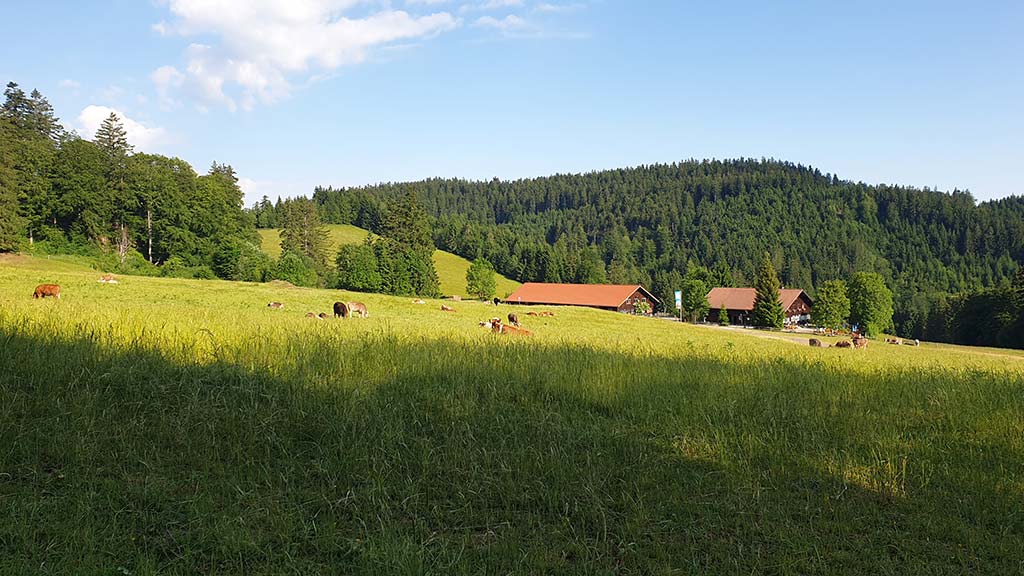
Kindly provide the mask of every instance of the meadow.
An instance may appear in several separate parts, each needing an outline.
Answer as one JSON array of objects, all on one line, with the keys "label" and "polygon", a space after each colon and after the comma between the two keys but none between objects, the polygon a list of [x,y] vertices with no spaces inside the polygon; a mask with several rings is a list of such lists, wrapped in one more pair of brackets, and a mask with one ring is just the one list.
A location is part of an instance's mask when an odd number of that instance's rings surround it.
[{"label": "meadow", "polygon": [[[453,315],[440,312],[439,302],[262,284],[126,276],[116,285],[97,284],[98,272],[66,261],[6,256],[0,267],[0,574],[736,574],[1024,574],[1024,353],[930,345],[914,348],[871,344],[867,350],[814,349],[777,335],[690,325],[586,309],[553,308],[554,318],[526,317],[525,309],[462,301]],[[489,334],[476,323],[515,310],[535,337],[511,338]],[[370,318],[320,321],[303,317],[350,298],[366,302]],[[43,281],[62,284],[61,300],[31,300],[32,288]],[[267,309],[270,300],[285,302],[285,310]]]},{"label": "meadow", "polygon": [[[433,257],[439,280],[441,293],[445,295],[466,296],[466,273],[470,265],[469,261],[455,254],[440,250],[435,250]],[[328,230],[328,253],[334,255],[340,246],[348,244],[360,244],[365,241],[366,237],[373,234],[361,228],[351,225],[341,225],[331,224],[323,226]],[[262,250],[273,258],[278,259],[281,253],[280,238],[280,231],[276,229],[259,229]],[[522,284],[496,273],[496,295],[503,298],[515,291]],[[335,266],[332,260],[331,266]]]}]

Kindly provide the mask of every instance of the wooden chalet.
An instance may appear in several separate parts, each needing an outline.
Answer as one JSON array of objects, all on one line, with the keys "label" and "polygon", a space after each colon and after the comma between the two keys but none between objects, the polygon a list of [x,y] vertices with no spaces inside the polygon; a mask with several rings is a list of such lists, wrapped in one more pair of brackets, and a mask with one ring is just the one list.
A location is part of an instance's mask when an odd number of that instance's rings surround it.
[{"label": "wooden chalet", "polygon": [[529,305],[560,305],[589,307],[626,313],[635,313],[636,307],[640,302],[647,302],[652,310],[656,307],[659,301],[641,285],[558,284],[548,283],[526,283],[505,299],[505,303]]},{"label": "wooden chalet", "polygon": [[[708,321],[714,323],[718,323],[721,309],[723,305],[727,311],[730,324],[739,325],[749,324],[757,291],[753,288],[714,288],[708,293],[707,298],[710,307]],[[802,289],[781,289],[780,298],[785,315],[787,324],[806,323],[810,318],[810,314],[813,304],[809,296]]]}]

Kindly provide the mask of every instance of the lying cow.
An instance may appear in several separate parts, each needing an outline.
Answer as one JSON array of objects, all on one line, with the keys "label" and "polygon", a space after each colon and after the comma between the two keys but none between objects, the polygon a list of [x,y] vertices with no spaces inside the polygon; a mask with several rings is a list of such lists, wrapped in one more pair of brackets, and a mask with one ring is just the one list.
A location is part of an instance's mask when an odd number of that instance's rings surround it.
[{"label": "lying cow", "polygon": [[852,341],[853,347],[857,349],[866,349],[868,344],[868,339],[860,334],[854,334]]},{"label": "lying cow", "polygon": [[455,312],[455,309],[444,304],[441,304],[440,309],[441,311],[446,312]]},{"label": "lying cow", "polygon": [[411,301],[413,304],[422,305],[426,304],[426,302],[424,300],[420,299],[415,299]]},{"label": "lying cow", "polygon": [[111,274],[103,274],[97,282],[99,283],[114,284],[118,284],[118,280]]},{"label": "lying cow", "polygon": [[492,318],[490,322],[492,333],[523,336],[533,336],[532,332],[524,328],[502,324],[501,319],[499,318]]},{"label": "lying cow", "polygon": [[809,338],[809,345],[812,347],[826,348],[829,346],[820,340],[815,338],[811,338],[810,340]]},{"label": "lying cow", "polygon": [[282,309],[286,306],[282,303],[278,302],[274,301],[276,302],[272,302],[268,303],[267,307],[273,309]]},{"label": "lying cow", "polygon": [[36,287],[33,294],[33,298],[36,299],[44,298],[48,296],[58,299],[60,298],[60,286],[55,284],[41,284]]},{"label": "lying cow", "polygon": [[844,340],[843,340],[836,343],[834,347],[841,348],[849,348],[853,347],[853,345],[850,341]]}]

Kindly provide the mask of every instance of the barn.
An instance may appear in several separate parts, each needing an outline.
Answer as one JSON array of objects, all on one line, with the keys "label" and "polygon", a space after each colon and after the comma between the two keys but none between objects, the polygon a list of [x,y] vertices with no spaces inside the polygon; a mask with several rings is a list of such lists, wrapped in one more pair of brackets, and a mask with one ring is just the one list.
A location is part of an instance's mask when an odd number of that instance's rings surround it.
[{"label": "barn", "polygon": [[636,312],[637,305],[644,301],[652,311],[659,302],[650,292],[640,285],[561,284],[549,283],[526,283],[505,299],[505,303],[529,305],[561,305],[589,307],[632,314]]},{"label": "barn", "polygon": [[[708,320],[716,324],[719,320],[720,309],[724,306],[728,313],[730,325],[745,325],[749,323],[757,291],[753,288],[720,288],[713,288],[706,296],[710,307]],[[781,289],[780,298],[785,314],[787,324],[795,324],[808,321],[813,303],[809,296],[801,289]]]}]

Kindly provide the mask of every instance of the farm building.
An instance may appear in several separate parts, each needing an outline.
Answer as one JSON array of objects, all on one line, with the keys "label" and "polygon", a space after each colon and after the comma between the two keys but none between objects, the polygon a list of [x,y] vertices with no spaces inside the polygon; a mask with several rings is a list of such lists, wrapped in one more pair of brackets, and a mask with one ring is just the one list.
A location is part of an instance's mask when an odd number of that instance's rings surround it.
[{"label": "farm building", "polygon": [[[753,309],[757,291],[753,288],[714,288],[708,293],[707,298],[710,307],[708,320],[716,324],[719,320],[720,309],[724,306],[728,312],[730,324],[739,325],[744,325],[748,323]],[[794,324],[809,321],[812,304],[812,300],[802,289],[781,289],[780,298],[785,314],[787,324]]]},{"label": "farm building", "polygon": [[626,313],[635,313],[636,306],[642,302],[648,303],[651,310],[659,303],[642,285],[555,284],[549,283],[526,283],[505,299],[505,303],[531,305],[564,305],[589,307]]}]

